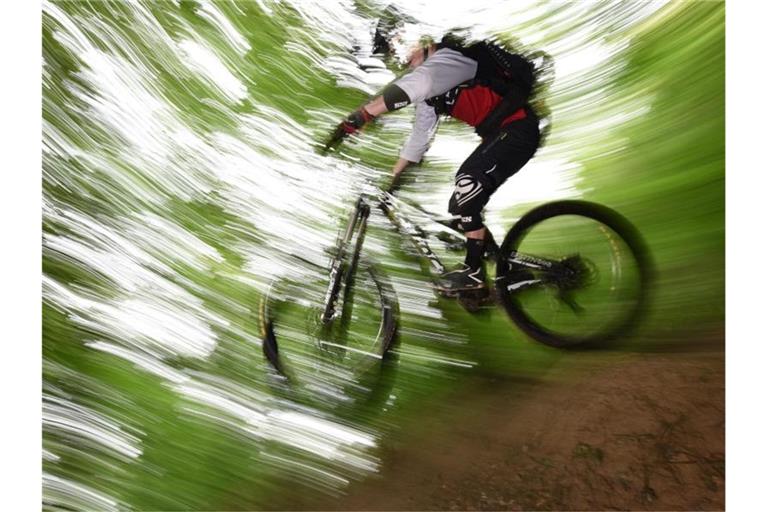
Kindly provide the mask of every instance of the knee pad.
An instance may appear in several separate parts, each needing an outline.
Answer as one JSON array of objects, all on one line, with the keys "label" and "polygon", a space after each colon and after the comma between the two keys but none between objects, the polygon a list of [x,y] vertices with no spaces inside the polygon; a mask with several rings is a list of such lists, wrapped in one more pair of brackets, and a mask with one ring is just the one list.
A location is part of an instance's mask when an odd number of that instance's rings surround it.
[{"label": "knee pad", "polygon": [[479,229],[484,226],[482,215],[481,213],[472,213],[465,215],[457,215],[457,219],[456,228],[460,231],[464,233],[474,231]]},{"label": "knee pad", "polygon": [[467,173],[458,173],[456,178],[454,191],[451,196],[448,209],[449,213],[460,217],[458,228],[464,232],[477,230],[484,226],[481,213],[483,208],[489,199],[488,184],[482,182],[476,177]]}]

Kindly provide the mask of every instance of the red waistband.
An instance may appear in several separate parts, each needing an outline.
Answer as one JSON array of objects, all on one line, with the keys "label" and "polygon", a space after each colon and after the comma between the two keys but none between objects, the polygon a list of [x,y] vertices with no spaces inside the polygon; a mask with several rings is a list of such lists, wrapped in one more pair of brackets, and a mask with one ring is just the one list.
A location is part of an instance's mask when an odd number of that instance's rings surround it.
[{"label": "red waistband", "polygon": [[503,127],[512,122],[518,120],[525,119],[527,116],[525,108],[520,108],[512,114],[503,120],[500,127]]}]

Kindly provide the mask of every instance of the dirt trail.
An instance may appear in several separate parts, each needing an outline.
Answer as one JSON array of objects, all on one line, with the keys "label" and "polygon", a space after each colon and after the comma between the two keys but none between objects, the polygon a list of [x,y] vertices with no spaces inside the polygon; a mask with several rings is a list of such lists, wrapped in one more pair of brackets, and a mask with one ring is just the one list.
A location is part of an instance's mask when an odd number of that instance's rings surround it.
[{"label": "dirt trail", "polygon": [[418,429],[409,429],[407,438],[385,448],[382,474],[352,486],[348,495],[340,500],[295,504],[296,509],[361,510],[723,510],[725,505],[724,404],[725,397],[723,340],[720,334],[702,350],[655,353],[613,354],[573,353],[544,378],[526,382],[475,378],[462,396],[456,396],[452,404],[427,405]]}]

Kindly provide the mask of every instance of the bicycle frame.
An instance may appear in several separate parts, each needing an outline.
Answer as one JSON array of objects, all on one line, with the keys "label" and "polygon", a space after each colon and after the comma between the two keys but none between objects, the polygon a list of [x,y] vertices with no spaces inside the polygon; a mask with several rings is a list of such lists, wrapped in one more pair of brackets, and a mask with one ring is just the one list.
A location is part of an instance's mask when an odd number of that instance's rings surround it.
[{"label": "bicycle frame", "polygon": [[[357,201],[354,209],[351,213],[344,233],[338,243],[331,265],[329,285],[325,297],[322,318],[322,323],[327,324],[337,317],[337,304],[342,286],[342,282],[349,284],[353,278],[364,240],[370,209],[369,200],[373,201],[397,230],[409,240],[420,256],[428,262],[430,267],[430,277],[434,283],[438,276],[447,270],[440,258],[430,247],[427,234],[396,206],[395,197],[389,192],[383,192],[378,197],[362,195]],[[560,262],[534,256],[513,252],[508,261],[517,272],[512,272],[504,276],[497,276],[496,280],[509,280],[505,285],[509,291],[520,291],[527,288],[553,282],[552,277],[559,275],[562,270]],[[456,222],[452,219],[436,219],[431,213],[416,205],[406,203],[411,207],[420,211],[427,215],[435,222],[444,226],[458,237],[462,235],[456,228]],[[350,253],[349,248],[354,239],[354,247]],[[345,299],[349,286],[344,286]],[[532,276],[531,271],[537,272],[537,276]]]},{"label": "bicycle frame", "polygon": [[[441,274],[445,272],[446,268],[437,255],[430,248],[426,236],[423,231],[405,216],[397,211],[392,202],[393,196],[389,193],[385,192],[383,196],[379,199],[379,207],[398,230],[402,234],[410,239],[413,245],[421,255],[429,262],[434,273]],[[436,222],[440,223],[450,228],[449,223],[436,220]]]},{"label": "bicycle frame", "polygon": [[[433,272],[431,276],[434,282],[436,277],[445,272],[446,268],[429,246],[426,234],[406,216],[398,212],[391,201],[392,195],[387,192],[380,201],[380,207],[400,232],[408,237],[420,254],[430,262]],[[544,275],[540,278],[514,281],[514,287],[509,289],[519,290],[548,282],[546,275],[555,275],[563,270],[560,262],[512,251],[508,261],[516,270],[523,270],[536,271]],[[408,203],[410,207],[414,208],[429,216],[435,222],[442,225],[461,237],[463,243],[463,234],[457,228],[457,222],[453,219],[444,220],[434,218],[431,213],[416,205]],[[510,276],[497,276],[496,279],[508,279]]]}]

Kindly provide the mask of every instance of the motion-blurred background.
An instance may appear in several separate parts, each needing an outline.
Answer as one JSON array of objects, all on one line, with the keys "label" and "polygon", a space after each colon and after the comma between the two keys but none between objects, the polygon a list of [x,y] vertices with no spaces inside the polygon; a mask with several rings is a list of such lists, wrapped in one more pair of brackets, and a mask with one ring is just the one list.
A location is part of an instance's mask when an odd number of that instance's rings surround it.
[{"label": "motion-blurred background", "polygon": [[[366,247],[391,274],[403,314],[397,373],[377,407],[355,410],[339,406],[345,399],[320,393],[297,402],[274,391],[262,353],[255,306],[273,278],[297,271],[287,252],[323,263],[357,194],[383,184],[411,125],[409,108],[388,116],[336,153],[320,157],[315,147],[339,120],[395,77],[370,57],[373,30],[386,2],[259,0],[253,1],[43,2],[43,500],[48,509],[226,510],[277,507],[292,495],[338,497],[382,468],[382,448],[398,441],[426,404],[446,404],[469,377],[537,378],[571,355],[531,342],[498,311],[479,321],[452,304],[438,308],[416,261],[376,215]],[[553,56],[556,76],[545,98],[552,130],[536,158],[498,192],[488,206],[488,223],[498,238],[529,207],[556,198],[584,198],[604,203],[628,217],[645,236],[659,269],[652,309],[638,334],[614,347],[618,351],[697,351],[704,339],[722,340],[724,321],[725,59],[724,2],[429,2],[425,0],[398,4],[412,19],[411,36],[433,35],[461,26],[475,38],[498,37],[529,51],[542,50]],[[456,169],[478,141],[471,128],[448,121],[401,194],[443,214]]]}]

